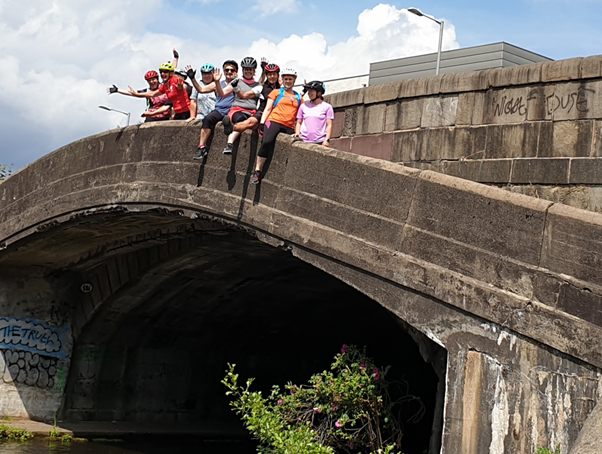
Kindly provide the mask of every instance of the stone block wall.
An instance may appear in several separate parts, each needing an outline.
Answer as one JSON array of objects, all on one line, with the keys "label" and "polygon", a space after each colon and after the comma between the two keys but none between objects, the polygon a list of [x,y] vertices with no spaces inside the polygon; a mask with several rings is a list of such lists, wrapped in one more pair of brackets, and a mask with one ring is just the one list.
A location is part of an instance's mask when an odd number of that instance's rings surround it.
[{"label": "stone block wall", "polygon": [[339,150],[400,163],[411,167],[439,172],[586,209],[600,212],[602,205],[602,55],[506,68],[438,76],[383,84],[327,96],[335,111],[332,146]]}]

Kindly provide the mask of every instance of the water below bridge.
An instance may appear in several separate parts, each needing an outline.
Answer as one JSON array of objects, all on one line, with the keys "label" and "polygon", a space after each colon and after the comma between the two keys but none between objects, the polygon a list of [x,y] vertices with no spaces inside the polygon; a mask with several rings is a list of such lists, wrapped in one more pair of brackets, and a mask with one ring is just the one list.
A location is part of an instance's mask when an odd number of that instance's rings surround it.
[{"label": "water below bridge", "polygon": [[200,454],[251,454],[256,452],[255,443],[251,441],[241,440],[201,440],[188,438],[153,440],[124,441],[120,440],[94,440],[83,442],[62,443],[51,441],[43,436],[23,442],[17,441],[0,441],[0,453],[5,454],[187,454],[191,453]]}]

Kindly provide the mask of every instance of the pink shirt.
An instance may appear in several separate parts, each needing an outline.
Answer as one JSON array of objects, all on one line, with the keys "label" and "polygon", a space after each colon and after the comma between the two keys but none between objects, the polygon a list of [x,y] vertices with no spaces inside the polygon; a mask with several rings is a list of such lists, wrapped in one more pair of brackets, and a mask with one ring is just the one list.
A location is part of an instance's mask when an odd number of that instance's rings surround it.
[{"label": "pink shirt", "polygon": [[301,139],[305,142],[315,142],[320,143],[326,141],[327,120],[334,120],[334,113],[331,105],[323,101],[316,106],[309,101],[303,104],[299,109],[297,116],[297,119],[303,120],[300,132]]}]

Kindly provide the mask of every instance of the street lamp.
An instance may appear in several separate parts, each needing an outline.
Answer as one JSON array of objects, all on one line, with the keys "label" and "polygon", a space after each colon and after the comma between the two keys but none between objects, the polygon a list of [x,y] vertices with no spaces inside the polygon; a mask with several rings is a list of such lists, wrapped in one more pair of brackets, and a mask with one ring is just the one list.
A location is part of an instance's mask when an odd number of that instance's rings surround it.
[{"label": "street lamp", "polygon": [[130,113],[107,107],[108,106],[101,106],[103,105],[97,107],[108,111],[112,111],[117,112],[123,114],[127,116],[127,126],[129,126],[130,120]]},{"label": "street lamp", "polygon": [[439,75],[440,64],[441,56],[442,42],[444,25],[444,21],[439,21],[435,19],[431,16],[425,14],[416,8],[412,7],[407,9],[408,11],[420,17],[425,17],[435,22],[440,25],[438,50],[436,65],[436,75]]}]

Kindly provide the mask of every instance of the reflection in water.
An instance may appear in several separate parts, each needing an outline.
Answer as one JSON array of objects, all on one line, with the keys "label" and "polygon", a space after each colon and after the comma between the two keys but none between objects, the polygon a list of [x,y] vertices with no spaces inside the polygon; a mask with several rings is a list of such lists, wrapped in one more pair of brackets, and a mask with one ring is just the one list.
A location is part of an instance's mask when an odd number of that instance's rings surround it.
[{"label": "reflection in water", "polygon": [[174,441],[156,440],[141,442],[96,442],[92,441],[86,442],[73,442],[65,445],[59,442],[51,442],[44,438],[35,438],[26,442],[8,441],[0,440],[0,453],[5,454],[251,454],[256,452],[254,443],[246,441],[210,440],[178,440]]}]

